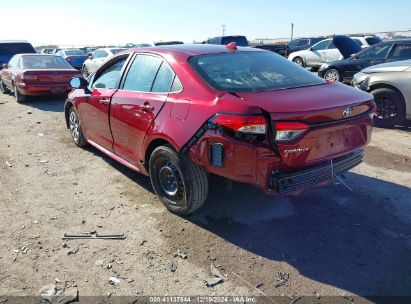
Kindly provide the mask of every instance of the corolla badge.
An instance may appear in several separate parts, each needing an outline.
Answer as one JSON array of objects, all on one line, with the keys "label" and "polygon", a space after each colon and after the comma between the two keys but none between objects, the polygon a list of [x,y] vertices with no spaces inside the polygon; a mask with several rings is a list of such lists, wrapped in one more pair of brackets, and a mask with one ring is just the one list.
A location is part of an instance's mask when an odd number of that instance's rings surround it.
[{"label": "corolla badge", "polygon": [[348,118],[352,116],[353,110],[351,107],[347,107],[349,108],[344,109],[343,114],[343,118]]}]

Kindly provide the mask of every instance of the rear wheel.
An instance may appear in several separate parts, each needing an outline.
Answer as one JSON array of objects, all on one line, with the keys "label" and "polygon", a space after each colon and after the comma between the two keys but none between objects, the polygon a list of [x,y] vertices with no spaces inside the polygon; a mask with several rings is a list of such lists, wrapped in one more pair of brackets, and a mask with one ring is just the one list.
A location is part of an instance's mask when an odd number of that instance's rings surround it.
[{"label": "rear wheel", "polygon": [[392,127],[402,122],[405,118],[405,104],[404,99],[401,93],[395,90],[388,88],[380,88],[382,89],[377,89],[371,92],[374,96],[375,101],[377,106],[377,111],[375,116],[374,121],[375,126],[380,127]]},{"label": "rear wheel", "polygon": [[301,57],[297,57],[292,60],[292,61],[296,64],[302,67],[306,67],[305,66],[303,59]]},{"label": "rear wheel", "polygon": [[15,98],[18,103],[22,103],[26,101],[27,97],[19,92],[16,85],[14,84],[13,88],[14,90],[14,94]]},{"label": "rear wheel", "polygon": [[70,133],[74,142],[77,146],[82,147],[86,146],[88,144],[86,139],[82,131],[79,119],[77,113],[74,108],[74,106],[71,106],[69,110],[69,125]]},{"label": "rear wheel", "polygon": [[180,215],[186,215],[191,213],[199,208],[203,205],[208,193],[208,180],[207,175],[204,169],[192,162],[188,156],[179,154],[168,146],[160,146],[153,151],[150,158],[149,165],[149,169],[151,181],[156,194],[167,209],[173,213]]},{"label": "rear wheel", "polygon": [[7,87],[3,82],[4,81],[0,80],[0,90],[3,94],[7,94],[11,92],[10,91]]},{"label": "rear wheel", "polygon": [[340,82],[341,81],[341,77],[339,71],[336,69],[332,68],[328,70],[324,73],[324,79],[328,82],[332,83],[336,82]]}]

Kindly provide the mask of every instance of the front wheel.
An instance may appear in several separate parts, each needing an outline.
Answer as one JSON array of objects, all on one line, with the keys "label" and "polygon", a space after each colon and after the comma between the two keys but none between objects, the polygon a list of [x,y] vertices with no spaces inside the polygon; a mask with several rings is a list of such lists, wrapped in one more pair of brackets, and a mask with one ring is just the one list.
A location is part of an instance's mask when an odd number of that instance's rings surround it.
[{"label": "front wheel", "polygon": [[77,146],[82,147],[86,146],[88,144],[81,127],[79,118],[76,111],[75,112],[74,106],[71,106],[69,110],[69,127],[70,133],[74,142]]},{"label": "front wheel", "polygon": [[17,86],[14,84],[13,90],[14,88],[14,94],[15,98],[18,103],[22,103],[26,101],[26,96],[22,94],[18,91]]},{"label": "front wheel", "polygon": [[203,168],[193,163],[189,157],[185,155],[181,155],[168,146],[160,146],[155,149],[151,155],[149,163],[149,171],[152,185],[157,196],[170,212],[180,215],[187,215],[193,212],[202,206],[206,199],[208,191],[208,180],[206,172]]},{"label": "front wheel", "polygon": [[375,90],[371,92],[374,96],[377,107],[376,116],[375,114],[374,122],[375,126],[385,128],[394,126],[402,122],[405,118],[405,104],[404,99],[401,93],[395,90],[388,88],[381,88]]},{"label": "front wheel", "polygon": [[295,58],[291,61],[298,65],[302,67],[306,67],[305,66],[303,59],[301,57],[297,57]]},{"label": "front wheel", "polygon": [[341,77],[339,71],[336,69],[332,69],[334,68],[327,70],[324,74],[324,78],[327,82],[332,83],[339,82],[341,81]]}]

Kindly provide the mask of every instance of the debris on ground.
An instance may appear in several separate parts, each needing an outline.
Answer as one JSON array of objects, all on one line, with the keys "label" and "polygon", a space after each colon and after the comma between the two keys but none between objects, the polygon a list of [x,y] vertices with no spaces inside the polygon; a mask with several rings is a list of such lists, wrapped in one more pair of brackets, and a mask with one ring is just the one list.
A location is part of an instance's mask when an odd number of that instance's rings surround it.
[{"label": "debris on ground", "polygon": [[42,298],[50,302],[57,294],[57,288],[55,284],[50,284],[43,287],[39,290],[39,292]]},{"label": "debris on ground", "polygon": [[140,246],[143,246],[147,241],[148,240],[143,240],[140,242]]},{"label": "debris on ground", "polygon": [[282,272],[278,272],[277,275],[277,282],[278,282],[275,286],[275,288],[278,288],[283,286],[289,281],[290,275],[288,273]]},{"label": "debris on ground", "polygon": [[205,281],[207,287],[213,287],[223,282],[224,282],[224,280],[220,278],[211,278],[213,279],[209,279]]},{"label": "debris on ground", "polygon": [[125,240],[125,238],[124,234],[101,235],[100,235],[96,233],[93,233],[88,232],[80,235],[75,235],[67,234],[65,233],[62,238],[64,240],[68,240],[77,239],[75,240],[84,239],[93,239],[112,240]]},{"label": "debris on ground", "polygon": [[10,168],[12,168],[12,165],[9,163],[11,162],[5,161],[5,164]]},{"label": "debris on ground", "polygon": [[79,246],[74,244],[75,245],[72,245],[70,246],[68,251],[67,254],[69,255],[76,254],[79,250]]},{"label": "debris on ground", "polygon": [[95,266],[99,266],[102,267],[104,263],[104,261],[102,260],[98,260],[95,262]]},{"label": "debris on ground", "polygon": [[211,263],[210,268],[211,273],[216,277],[221,278],[222,280],[226,279],[224,277],[215,266],[213,263]]},{"label": "debris on ground", "polygon": [[254,287],[257,288],[261,288],[263,285],[263,283],[259,283]]},{"label": "debris on ground", "polygon": [[187,257],[187,255],[179,250],[174,254],[174,257],[178,257],[177,256],[181,258],[182,259],[186,259]]},{"label": "debris on ground", "polygon": [[171,266],[170,270],[171,268],[171,272],[175,272],[177,270],[177,266],[178,266],[177,262],[172,262]]},{"label": "debris on ground", "polygon": [[118,285],[120,283],[120,279],[119,279],[115,277],[110,277],[109,280],[109,284],[114,285]]},{"label": "debris on ground", "polygon": [[130,283],[134,282],[134,279],[130,278],[126,280],[128,281],[126,282]]}]

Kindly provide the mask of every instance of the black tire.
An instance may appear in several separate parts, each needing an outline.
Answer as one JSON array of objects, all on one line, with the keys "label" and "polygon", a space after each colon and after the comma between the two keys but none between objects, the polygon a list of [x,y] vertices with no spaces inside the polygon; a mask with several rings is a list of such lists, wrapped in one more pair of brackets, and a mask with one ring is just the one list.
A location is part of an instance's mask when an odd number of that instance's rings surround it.
[{"label": "black tire", "polygon": [[392,127],[402,122],[405,118],[405,102],[403,97],[401,93],[393,89],[387,88],[381,88],[372,91],[377,106],[377,110],[376,114],[374,118],[374,126],[385,128]]},{"label": "black tire", "polygon": [[82,131],[79,118],[74,106],[71,106],[69,110],[68,117],[69,127],[70,133],[75,144],[80,147],[83,147],[88,145],[88,143]]},{"label": "black tire", "polygon": [[3,82],[4,81],[0,80],[0,91],[4,94],[9,94],[11,92]]},{"label": "black tire", "polygon": [[14,85],[13,87],[14,91],[14,96],[17,102],[20,103],[24,103],[27,99],[27,97],[19,92],[15,84]]},{"label": "black tire", "polygon": [[306,67],[305,66],[304,60],[300,57],[296,57],[291,61],[298,65],[302,67]]},{"label": "black tire", "polygon": [[84,78],[87,79],[89,75],[89,73],[87,68],[84,64],[82,71]]},{"label": "black tire", "polygon": [[340,72],[336,69],[334,68],[330,68],[324,72],[324,74],[323,78],[328,82],[334,83],[335,82],[341,82],[341,76]]},{"label": "black tire", "polygon": [[160,146],[155,149],[151,155],[149,162],[149,169],[151,182],[155,192],[158,197],[168,210],[177,215],[187,215],[193,212],[202,206],[206,199],[208,192],[208,178],[205,170],[191,161],[189,157],[185,155],[181,155],[168,146]]}]

